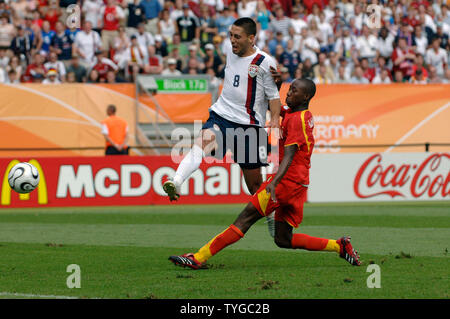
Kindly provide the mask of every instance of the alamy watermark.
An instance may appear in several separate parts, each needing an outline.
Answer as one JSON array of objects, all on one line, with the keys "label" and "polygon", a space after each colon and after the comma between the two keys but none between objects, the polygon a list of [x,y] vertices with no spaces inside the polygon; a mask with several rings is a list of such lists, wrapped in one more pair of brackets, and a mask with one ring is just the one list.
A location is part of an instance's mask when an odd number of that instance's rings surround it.
[{"label": "alamy watermark", "polygon": [[384,9],[381,5],[373,4],[369,4],[366,9],[366,13],[368,14],[368,17],[366,22],[367,26],[371,29],[379,29],[383,26],[381,24],[381,20],[382,10]]},{"label": "alamy watermark", "polygon": [[375,264],[369,264],[366,270],[366,272],[371,273],[368,277],[366,283],[368,288],[381,288],[381,270],[379,265]]},{"label": "alamy watermark", "polygon": [[80,29],[81,14],[81,10],[79,6],[75,4],[70,4],[66,9],[66,13],[67,11],[68,15],[66,19],[66,26],[71,29],[74,28]]},{"label": "alamy watermark", "polygon": [[[194,121],[194,136],[189,129],[181,127],[174,129],[171,134],[171,140],[174,145],[171,151],[171,158],[174,163],[180,163],[184,156],[188,153],[192,146],[192,140],[195,140],[194,144],[201,145],[205,153],[204,162],[209,163],[240,163],[253,164],[260,163],[264,165],[268,165],[270,161],[274,167],[278,167],[278,162],[279,158],[278,153],[278,138],[272,138],[270,145],[268,142],[268,133],[265,128],[255,126],[231,128],[227,128],[223,132],[216,123],[210,128],[202,130],[202,121]],[[231,156],[226,156],[228,151]],[[269,159],[269,151],[271,155]]]},{"label": "alamy watermark", "polygon": [[67,266],[66,271],[66,272],[71,273],[68,277],[67,276],[66,283],[67,287],[71,289],[76,288],[81,288],[81,270],[79,265],[75,264],[71,264]]}]

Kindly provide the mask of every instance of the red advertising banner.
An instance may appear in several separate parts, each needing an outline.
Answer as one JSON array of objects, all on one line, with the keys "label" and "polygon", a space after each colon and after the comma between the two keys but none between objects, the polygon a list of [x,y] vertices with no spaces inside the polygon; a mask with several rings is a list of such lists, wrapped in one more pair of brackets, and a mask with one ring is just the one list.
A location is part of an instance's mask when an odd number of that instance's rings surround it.
[{"label": "red advertising banner", "polygon": [[[162,185],[167,177],[173,175],[178,164],[174,163],[169,156],[144,156],[140,157],[126,156],[112,156],[108,157],[79,157],[39,158],[35,159],[27,158],[0,158],[1,187],[0,192],[0,208],[17,207],[45,207],[82,206],[137,205],[158,205],[171,203],[163,190]],[[247,191],[239,165],[227,163],[203,163],[200,167],[182,187],[181,196],[177,204],[246,203],[250,197]],[[38,168],[40,175],[40,182],[38,188],[29,194],[19,194],[10,189],[7,178],[10,168],[20,161],[29,161]]]}]

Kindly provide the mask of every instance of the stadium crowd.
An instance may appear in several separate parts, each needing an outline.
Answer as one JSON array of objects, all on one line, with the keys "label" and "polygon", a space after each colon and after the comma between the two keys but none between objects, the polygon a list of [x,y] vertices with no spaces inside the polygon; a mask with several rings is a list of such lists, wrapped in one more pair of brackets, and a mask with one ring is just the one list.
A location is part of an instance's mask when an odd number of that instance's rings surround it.
[{"label": "stadium crowd", "polygon": [[[236,18],[247,16],[254,18],[259,30],[255,45],[277,58],[283,81],[290,82],[294,78],[311,78],[317,83],[388,83],[405,82],[422,84],[429,83],[450,83],[450,43],[450,12],[445,0],[430,1],[410,0],[378,1],[342,0],[260,0],[256,1],[210,0],[77,0],[0,0],[0,83],[40,82],[48,84],[66,82],[109,83],[132,82],[138,73],[167,75],[196,74],[210,74],[215,82],[223,78],[226,54],[231,48],[227,30]],[[375,16],[366,10],[370,4],[375,4]]]}]

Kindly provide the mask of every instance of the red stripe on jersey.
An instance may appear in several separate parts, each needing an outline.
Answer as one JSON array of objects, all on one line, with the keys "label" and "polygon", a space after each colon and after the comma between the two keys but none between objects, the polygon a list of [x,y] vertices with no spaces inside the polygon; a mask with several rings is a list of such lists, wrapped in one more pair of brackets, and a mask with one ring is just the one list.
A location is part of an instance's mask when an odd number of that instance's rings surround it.
[{"label": "red stripe on jersey", "polygon": [[[253,109],[255,101],[256,95],[256,74],[253,78],[249,73],[248,77],[247,90],[247,96],[245,106],[250,118],[250,124],[259,124],[255,117],[255,113]],[[265,57],[261,54],[257,54],[250,64],[251,65],[255,65],[259,66],[261,64]]]}]

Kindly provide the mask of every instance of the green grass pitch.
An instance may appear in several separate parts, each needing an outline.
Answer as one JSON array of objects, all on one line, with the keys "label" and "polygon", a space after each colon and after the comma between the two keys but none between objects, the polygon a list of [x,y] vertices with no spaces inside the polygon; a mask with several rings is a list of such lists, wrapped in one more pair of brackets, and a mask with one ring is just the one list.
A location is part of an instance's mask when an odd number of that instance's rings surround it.
[{"label": "green grass pitch", "polygon": [[[232,223],[244,205],[208,205],[72,208],[0,209],[0,298],[45,298],[56,297],[107,298],[371,298],[449,298],[450,278],[450,202],[442,202],[347,204],[305,204],[304,221],[296,231],[319,237],[334,238],[349,234],[364,263],[362,267],[352,267],[334,253],[280,249],[273,243],[263,219],[253,226],[242,240],[224,250],[209,261],[210,269],[195,271],[174,266],[168,260],[169,255],[194,251]],[[69,274],[66,269],[69,264],[78,264],[81,270],[81,288],[69,289],[65,283]],[[366,282],[368,277],[367,266],[372,263],[379,265],[381,270],[381,288],[368,289]]]}]

